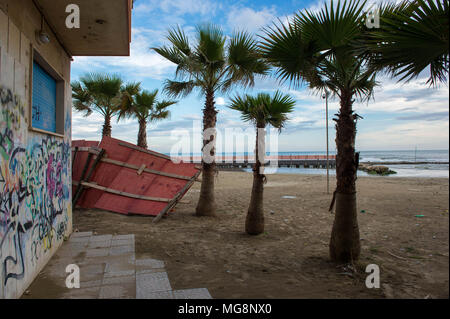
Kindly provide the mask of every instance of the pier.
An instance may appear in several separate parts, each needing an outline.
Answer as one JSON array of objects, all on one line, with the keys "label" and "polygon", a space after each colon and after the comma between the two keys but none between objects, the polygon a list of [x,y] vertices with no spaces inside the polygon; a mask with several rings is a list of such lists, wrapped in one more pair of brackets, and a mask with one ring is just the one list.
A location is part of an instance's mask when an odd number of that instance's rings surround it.
[{"label": "pier", "polygon": [[[326,155],[283,155],[279,156],[265,156],[265,166],[272,166],[294,168],[327,168],[327,159]],[[216,161],[216,165],[219,169],[228,170],[236,169],[251,168],[255,161],[254,156],[230,156],[216,155],[215,159]],[[361,161],[360,164],[367,165],[409,165],[432,164],[449,164],[449,162],[439,161],[398,161],[394,162],[384,161],[381,162]],[[201,156],[193,156],[189,157],[183,156],[180,161],[192,163],[201,164]],[[334,169],[336,166],[336,156],[331,154],[328,158],[328,164],[330,169]]]},{"label": "pier", "polygon": [[[284,155],[280,156],[265,156],[265,166],[291,167],[296,168],[327,168],[327,159],[326,155]],[[251,168],[255,161],[255,156],[226,156],[216,155],[216,166],[221,169]],[[195,156],[193,157],[182,157],[182,161],[201,164],[201,156]],[[334,155],[330,155],[328,158],[328,164],[330,168],[335,168],[336,164],[336,160]]]}]

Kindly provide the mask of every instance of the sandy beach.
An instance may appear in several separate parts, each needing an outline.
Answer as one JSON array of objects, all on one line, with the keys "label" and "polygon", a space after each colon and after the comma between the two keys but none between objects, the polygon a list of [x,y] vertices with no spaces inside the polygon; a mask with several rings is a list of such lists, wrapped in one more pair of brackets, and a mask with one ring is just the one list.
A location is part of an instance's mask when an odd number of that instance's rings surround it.
[{"label": "sandy beach", "polygon": [[[359,221],[362,251],[356,274],[351,274],[340,266],[330,262],[328,256],[328,242],[334,216],[327,211],[332,196],[326,192],[326,177],[317,175],[268,175],[264,199],[266,224],[265,233],[258,236],[249,236],[244,233],[244,222],[252,184],[252,175],[244,172],[228,172],[220,171],[216,181],[217,218],[193,216],[199,193],[200,182],[194,185],[173,212],[156,224],[152,223],[152,217],[128,216],[97,210],[74,210],[74,229],[81,231],[94,231],[99,234],[136,234],[136,256],[142,258],[149,257],[166,261],[168,275],[175,289],[194,287],[207,287],[214,298],[449,298],[449,196],[448,178],[413,178],[361,177],[357,180]],[[365,267],[369,264],[378,264],[381,270],[381,289],[369,289],[365,287]],[[330,191],[334,190],[335,180],[332,176]]]}]

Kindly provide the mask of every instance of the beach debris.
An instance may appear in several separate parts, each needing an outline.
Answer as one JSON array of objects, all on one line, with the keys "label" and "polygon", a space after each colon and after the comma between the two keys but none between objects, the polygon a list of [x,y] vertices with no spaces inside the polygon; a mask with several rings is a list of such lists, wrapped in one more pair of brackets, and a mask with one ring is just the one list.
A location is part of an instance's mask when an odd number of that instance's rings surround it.
[{"label": "beach debris", "polygon": [[287,199],[294,199],[298,197],[295,196],[287,195],[283,195],[285,196],[282,196],[282,198]]},{"label": "beach debris", "polygon": [[359,211],[362,213],[366,213],[366,211],[364,210]]},{"label": "beach debris", "polygon": [[370,165],[362,163],[359,165],[359,169],[366,172],[371,175],[379,175],[384,176],[394,174],[398,173],[394,171],[389,169],[390,168],[386,166],[376,165]]},{"label": "beach debris", "polygon": [[104,136],[101,142],[81,140],[72,141],[72,146],[76,147],[77,153],[74,161],[72,175],[73,207],[92,208],[107,210],[127,215],[132,214],[148,215],[155,216],[154,223],[167,216],[167,213],[175,211],[175,207],[191,187],[198,179],[201,172],[194,163],[183,162],[175,164],[169,156],[116,139]]},{"label": "beach debris", "polygon": [[425,215],[419,214],[418,215],[414,215],[416,216],[414,217],[421,218],[425,217]]},{"label": "beach debris", "polygon": [[271,209],[270,214],[274,215],[276,213],[272,210]]}]

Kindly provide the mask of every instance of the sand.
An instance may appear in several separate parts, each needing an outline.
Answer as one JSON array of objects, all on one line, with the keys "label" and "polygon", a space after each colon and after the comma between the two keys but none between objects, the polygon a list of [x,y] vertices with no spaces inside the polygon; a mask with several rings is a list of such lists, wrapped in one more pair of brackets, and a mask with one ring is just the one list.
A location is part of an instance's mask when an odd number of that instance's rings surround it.
[{"label": "sand", "polygon": [[[220,172],[216,182],[217,217],[194,217],[194,212],[199,193],[199,182],[183,197],[187,203],[179,204],[171,214],[156,224],[152,224],[152,217],[138,216],[128,216],[97,210],[74,210],[74,227],[80,231],[94,231],[100,234],[136,234],[136,256],[142,258],[149,257],[164,260],[173,289],[207,287],[214,298],[449,298],[449,194],[448,179],[379,177],[360,177],[357,182],[359,220],[362,250],[360,261],[355,266],[357,272],[353,273],[331,262],[328,257],[328,243],[334,216],[327,211],[332,196],[326,192],[326,177],[317,175],[268,175],[268,182],[265,187],[265,204],[266,232],[258,236],[249,236],[244,233],[244,222],[251,189],[252,175],[244,172]],[[381,289],[368,289],[365,285],[365,267],[369,264],[378,264],[381,270]],[[331,177],[331,192],[336,181]],[[295,198],[281,198],[284,196],[295,196]]]}]

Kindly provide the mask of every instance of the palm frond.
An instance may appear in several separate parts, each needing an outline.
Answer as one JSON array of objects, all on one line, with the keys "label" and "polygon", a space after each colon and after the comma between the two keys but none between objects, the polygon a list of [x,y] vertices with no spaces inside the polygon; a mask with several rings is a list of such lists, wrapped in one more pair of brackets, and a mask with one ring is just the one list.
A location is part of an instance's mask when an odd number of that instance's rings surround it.
[{"label": "palm frond", "polygon": [[236,32],[231,39],[228,48],[228,58],[227,77],[222,88],[222,92],[228,90],[232,84],[238,84],[245,87],[254,85],[254,79],[255,75],[266,75],[269,70],[268,64],[262,59],[262,55],[260,53],[256,42],[251,35],[245,32]]},{"label": "palm frond", "polygon": [[175,47],[162,46],[160,47],[152,47],[151,49],[153,50],[171,62],[177,65],[179,65],[184,59],[184,58],[181,51]]},{"label": "palm frond", "polygon": [[222,32],[221,28],[213,24],[206,24],[197,26],[197,31],[198,41],[196,49],[198,55],[202,63],[209,65],[210,68],[220,68],[224,63],[224,55],[225,41],[226,39]]},{"label": "palm frond", "polygon": [[91,97],[88,91],[83,88],[80,82],[76,81],[71,82],[72,92],[73,107],[78,111],[84,113],[84,116],[89,116],[92,112],[92,110],[90,106],[91,102]]},{"label": "palm frond", "polygon": [[398,77],[400,81],[411,81],[428,68],[429,74],[428,83],[434,86],[439,82],[446,82],[449,64],[449,0],[415,0],[411,2],[403,2],[396,6],[381,7],[380,28],[368,31],[363,45],[371,54],[371,67],[380,69],[385,68],[393,77]]},{"label": "palm frond", "polygon": [[264,127],[268,124],[280,130],[283,128],[288,119],[288,114],[293,111],[295,104],[295,100],[289,95],[276,91],[276,93],[272,96],[266,93],[260,93],[255,96],[246,95],[244,96],[236,96],[231,99],[229,108],[239,111],[241,114],[241,120],[254,123],[258,127]]},{"label": "palm frond", "polygon": [[167,80],[166,79],[164,87],[164,91],[167,95],[175,98],[178,97],[185,97],[191,93],[195,86],[195,82],[193,81],[187,81],[183,82]]},{"label": "palm frond", "polygon": [[269,63],[276,67],[276,74],[281,82],[289,81],[294,86],[299,86],[303,81],[305,76],[309,74],[315,62],[315,56],[319,51],[314,40],[305,40],[302,35],[301,28],[296,24],[291,22],[286,25],[280,22],[270,27],[266,27],[263,31],[262,41],[259,46],[262,53]]},{"label": "palm frond", "polygon": [[191,49],[189,43],[188,37],[180,27],[178,24],[176,27],[169,30],[167,38],[172,44],[175,48],[176,48],[186,56],[192,55],[191,54]]}]

